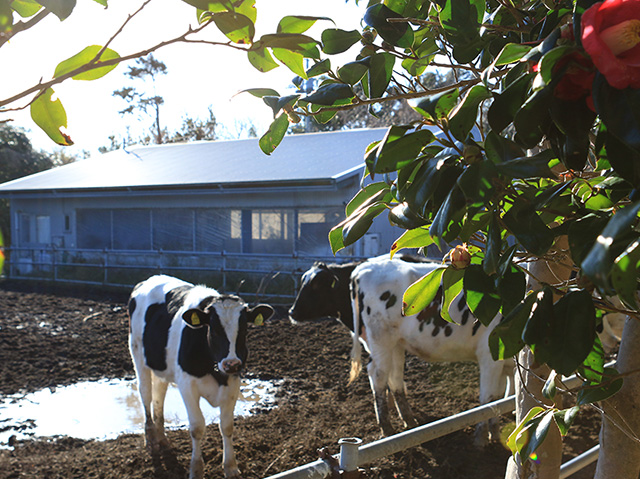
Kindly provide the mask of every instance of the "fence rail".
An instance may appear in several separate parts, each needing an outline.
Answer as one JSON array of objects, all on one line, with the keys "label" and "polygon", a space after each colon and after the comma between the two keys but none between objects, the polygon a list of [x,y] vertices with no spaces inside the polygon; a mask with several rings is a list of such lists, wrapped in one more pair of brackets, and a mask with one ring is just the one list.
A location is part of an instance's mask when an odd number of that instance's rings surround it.
[{"label": "fence rail", "polygon": [[266,301],[278,305],[291,304],[298,288],[300,275],[316,261],[332,262],[359,259],[359,257],[338,257],[262,254],[247,254],[219,252],[135,251],[68,249],[52,247],[9,247],[4,250],[6,255],[5,274],[9,279],[34,280],[46,280],[54,282],[129,288],[153,274],[165,274],[174,275],[195,283],[204,283],[226,293],[240,293],[248,301]]},{"label": "fence rail", "polygon": [[[514,411],[515,407],[515,394],[500,400],[496,401],[402,432],[358,447],[355,452],[349,452],[352,456],[350,461],[358,467],[366,465],[376,460],[435,439],[498,416]],[[331,476],[332,470],[330,465],[324,460],[318,460],[302,466],[270,476],[265,479],[323,479]],[[560,473],[560,479],[565,479],[595,461],[598,457],[599,445],[593,448],[562,465]],[[575,376],[563,380],[563,384],[568,388],[576,387],[581,384],[581,380]],[[338,461],[342,458],[335,456]]]}]

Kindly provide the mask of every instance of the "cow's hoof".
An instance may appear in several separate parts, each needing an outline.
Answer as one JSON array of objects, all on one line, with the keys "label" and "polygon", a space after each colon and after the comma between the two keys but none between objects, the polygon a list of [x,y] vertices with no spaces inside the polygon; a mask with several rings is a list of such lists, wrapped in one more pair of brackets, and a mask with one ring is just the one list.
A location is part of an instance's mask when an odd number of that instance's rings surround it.
[{"label": "cow's hoof", "polygon": [[225,478],[228,479],[242,479],[240,471],[236,468],[232,468],[234,469],[225,469]]}]

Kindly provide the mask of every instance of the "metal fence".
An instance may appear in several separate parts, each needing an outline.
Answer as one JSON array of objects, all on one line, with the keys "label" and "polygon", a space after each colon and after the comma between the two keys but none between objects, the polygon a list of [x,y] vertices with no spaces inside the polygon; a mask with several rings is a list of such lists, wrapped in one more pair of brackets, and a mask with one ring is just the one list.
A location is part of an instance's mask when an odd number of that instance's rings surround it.
[{"label": "metal fence", "polygon": [[5,275],[10,279],[33,280],[128,288],[155,274],[169,274],[194,283],[206,284],[223,292],[240,294],[248,302],[266,301],[278,305],[287,305],[292,303],[299,285],[300,276],[316,261],[337,262],[360,259],[356,257],[332,257],[214,252],[141,251],[70,249],[51,247],[11,247],[6,249]]}]

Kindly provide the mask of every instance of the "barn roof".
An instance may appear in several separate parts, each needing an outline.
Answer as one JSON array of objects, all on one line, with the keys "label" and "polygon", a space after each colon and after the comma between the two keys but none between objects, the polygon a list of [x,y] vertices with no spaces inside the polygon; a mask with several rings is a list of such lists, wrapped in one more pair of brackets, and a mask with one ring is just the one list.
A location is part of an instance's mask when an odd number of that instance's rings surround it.
[{"label": "barn roof", "polygon": [[33,193],[37,191],[64,191],[106,189],[141,189],[163,187],[169,188],[200,187],[212,185],[237,186],[276,183],[336,182],[344,178],[361,173],[366,147],[372,142],[383,138],[386,129],[378,128],[292,135],[286,136],[278,148],[268,157],[259,148],[258,139],[211,141],[133,147],[129,149],[115,151],[0,184],[0,195],[7,193]]}]

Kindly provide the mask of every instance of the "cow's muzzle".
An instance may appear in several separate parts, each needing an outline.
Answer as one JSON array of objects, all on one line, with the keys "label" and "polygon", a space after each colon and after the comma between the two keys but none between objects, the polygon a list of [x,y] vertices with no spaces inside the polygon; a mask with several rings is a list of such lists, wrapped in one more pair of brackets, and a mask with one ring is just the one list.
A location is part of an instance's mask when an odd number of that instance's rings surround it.
[{"label": "cow's muzzle", "polygon": [[237,359],[226,359],[222,361],[222,368],[224,373],[229,375],[238,374],[242,370],[243,364],[241,360]]}]

